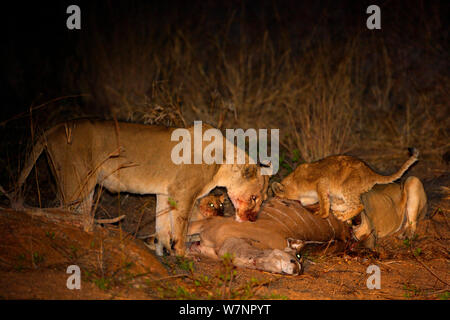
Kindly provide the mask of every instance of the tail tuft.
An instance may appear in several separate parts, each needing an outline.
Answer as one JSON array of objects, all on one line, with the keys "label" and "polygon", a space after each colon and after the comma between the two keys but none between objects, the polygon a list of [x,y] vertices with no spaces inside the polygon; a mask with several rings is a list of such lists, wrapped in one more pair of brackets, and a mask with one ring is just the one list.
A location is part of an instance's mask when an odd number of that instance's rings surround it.
[{"label": "tail tuft", "polygon": [[411,157],[415,157],[417,160],[419,156],[419,151],[415,148],[413,147],[409,147],[408,150],[410,154]]}]

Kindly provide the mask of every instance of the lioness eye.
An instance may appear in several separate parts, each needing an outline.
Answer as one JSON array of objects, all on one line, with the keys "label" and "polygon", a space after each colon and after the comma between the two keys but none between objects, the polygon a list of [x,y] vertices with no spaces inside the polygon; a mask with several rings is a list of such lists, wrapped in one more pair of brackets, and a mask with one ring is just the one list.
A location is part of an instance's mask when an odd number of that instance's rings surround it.
[{"label": "lioness eye", "polygon": [[223,204],[221,203],[218,205],[221,207],[223,207]]},{"label": "lioness eye", "polygon": [[296,255],[297,259],[301,260],[299,259],[301,259],[301,254],[297,253]]},{"label": "lioness eye", "polygon": [[256,201],[257,197],[258,196],[252,195],[251,198],[252,201]]},{"label": "lioness eye", "polygon": [[214,204],[213,203],[209,203],[210,208],[211,207],[214,207]]}]

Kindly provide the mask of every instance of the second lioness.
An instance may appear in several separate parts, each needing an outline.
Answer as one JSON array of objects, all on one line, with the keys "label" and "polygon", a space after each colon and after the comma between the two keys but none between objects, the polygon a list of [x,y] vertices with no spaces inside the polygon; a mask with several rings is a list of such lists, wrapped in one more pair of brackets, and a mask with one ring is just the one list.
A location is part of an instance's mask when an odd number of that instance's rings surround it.
[{"label": "second lioness", "polygon": [[411,237],[415,234],[418,222],[425,217],[427,209],[427,197],[423,186],[420,180],[416,177],[410,175],[403,184],[397,183],[393,183],[385,185],[377,185],[369,192],[362,195],[362,201],[365,208],[361,215],[361,225],[354,227],[354,235],[357,240],[361,240],[366,247],[373,248],[377,239],[398,233],[402,236]]},{"label": "second lioness", "polygon": [[[157,194],[156,232],[158,240],[157,253],[162,255],[164,247],[170,251],[174,248],[179,255],[184,254],[185,244],[184,237],[187,230],[187,223],[196,199],[207,194],[217,186],[225,187],[231,200],[236,208],[236,217],[240,220],[254,219],[266,194],[268,183],[268,176],[261,175],[261,168],[255,164],[216,164],[175,164],[171,159],[172,151],[178,142],[172,140],[172,132],[177,128],[171,128],[110,121],[100,121],[81,120],[68,122],[58,125],[44,133],[36,143],[19,178],[18,187],[22,186],[42,151],[46,150],[56,181],[61,204],[65,207],[70,207],[82,213],[84,217],[84,226],[87,231],[92,230],[94,221],[92,208],[95,186],[99,184],[113,192],[127,192],[139,194]],[[223,147],[236,149],[235,145],[224,138]],[[194,136],[194,127],[189,127],[189,133]],[[202,130],[213,129],[209,126],[203,125]]]}]

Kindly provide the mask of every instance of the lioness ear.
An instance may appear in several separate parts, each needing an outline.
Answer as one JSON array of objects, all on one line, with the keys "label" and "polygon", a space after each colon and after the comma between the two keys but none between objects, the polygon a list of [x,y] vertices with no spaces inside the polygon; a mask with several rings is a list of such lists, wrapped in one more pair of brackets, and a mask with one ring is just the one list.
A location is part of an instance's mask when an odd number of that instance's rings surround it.
[{"label": "lioness ear", "polygon": [[219,200],[222,204],[224,201],[225,197],[223,194],[219,196]]},{"label": "lioness ear", "polygon": [[245,165],[242,172],[242,176],[247,179],[249,179],[253,177],[257,174],[257,169],[255,165]]},{"label": "lioness ear", "polygon": [[279,195],[284,193],[285,188],[284,187],[281,183],[275,182],[273,182],[271,186],[272,187],[272,191],[273,191],[275,195]]},{"label": "lioness ear", "polygon": [[268,162],[258,162],[258,165],[261,167],[268,168],[272,168],[272,164],[271,161],[266,161]]}]

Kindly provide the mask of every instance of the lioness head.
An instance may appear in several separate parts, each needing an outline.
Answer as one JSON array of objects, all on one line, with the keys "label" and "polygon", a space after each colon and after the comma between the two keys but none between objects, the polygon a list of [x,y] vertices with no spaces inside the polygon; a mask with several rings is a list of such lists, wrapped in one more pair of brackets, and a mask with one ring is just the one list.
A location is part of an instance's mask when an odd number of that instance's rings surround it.
[{"label": "lioness head", "polygon": [[255,221],[263,201],[267,199],[267,194],[268,182],[269,176],[261,174],[261,166],[256,164],[246,164],[242,165],[236,164],[231,165],[226,165],[227,169],[225,169],[224,176],[225,185],[229,197],[236,211],[236,221]]},{"label": "lioness head", "polygon": [[217,196],[213,195],[209,195],[201,199],[199,203],[199,210],[202,216],[206,217],[219,216],[223,216],[224,214],[224,195]]},{"label": "lioness head", "polygon": [[283,199],[298,199],[299,195],[297,191],[296,184],[297,183],[291,183],[289,180],[290,176],[286,177],[281,183],[277,182],[273,182],[271,186],[272,190],[275,195],[276,196]]}]

